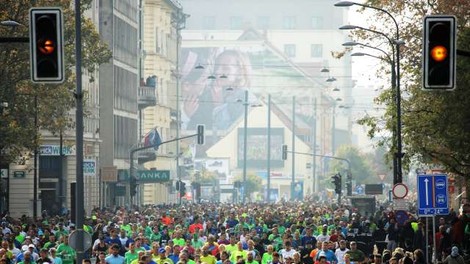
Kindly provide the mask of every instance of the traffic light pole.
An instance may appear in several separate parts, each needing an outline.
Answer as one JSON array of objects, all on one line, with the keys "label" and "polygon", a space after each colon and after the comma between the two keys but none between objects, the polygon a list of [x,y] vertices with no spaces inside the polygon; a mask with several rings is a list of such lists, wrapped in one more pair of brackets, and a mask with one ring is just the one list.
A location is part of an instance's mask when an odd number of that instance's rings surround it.
[{"label": "traffic light pole", "polygon": [[129,170],[130,174],[129,181],[129,188],[127,188],[126,195],[128,197],[129,205],[133,204],[132,203],[131,190],[130,191],[132,177],[137,180],[135,173],[134,166],[134,156],[136,152],[141,151],[147,149],[154,148],[161,145],[181,140],[197,136],[201,136],[198,133],[190,135],[162,142],[160,144],[141,147],[133,149],[130,152],[130,166]]},{"label": "traffic light pole", "polygon": [[75,213],[76,217],[75,222],[77,228],[76,251],[76,263],[81,263],[85,257],[84,228],[84,185],[83,162],[83,133],[84,129],[83,118],[83,103],[82,80],[82,61],[81,20],[81,0],[75,0],[75,51],[76,63],[75,67],[76,75],[76,89],[75,93],[76,107],[76,190]]}]

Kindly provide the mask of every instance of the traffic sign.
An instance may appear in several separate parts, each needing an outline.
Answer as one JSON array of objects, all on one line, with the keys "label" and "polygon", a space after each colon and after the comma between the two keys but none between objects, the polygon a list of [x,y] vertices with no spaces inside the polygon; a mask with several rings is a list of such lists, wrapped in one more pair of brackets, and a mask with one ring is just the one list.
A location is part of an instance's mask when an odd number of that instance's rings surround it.
[{"label": "traffic sign", "polygon": [[394,185],[392,191],[394,198],[402,199],[406,197],[408,193],[408,188],[405,184],[401,183],[398,183]]},{"label": "traffic sign", "polygon": [[363,194],[364,190],[364,188],[360,185],[356,185],[355,190],[357,194]]},{"label": "traffic sign", "polygon": [[403,225],[404,225],[407,220],[409,219],[409,215],[408,215],[407,211],[403,210],[399,210],[395,211],[395,217],[398,224]]},{"label": "traffic sign", "polygon": [[83,235],[83,248],[85,251],[91,248],[92,244],[92,236],[87,232],[83,230],[76,230],[72,232],[71,232],[68,239],[69,246],[76,250],[78,249],[78,243],[77,241],[79,233],[82,233]]},{"label": "traffic sign", "polygon": [[448,190],[447,175],[418,175],[418,181],[417,185],[418,195],[418,215],[442,215],[449,214],[448,197]]},{"label": "traffic sign", "polygon": [[0,169],[0,178],[5,179],[3,178],[8,178],[8,169]]}]

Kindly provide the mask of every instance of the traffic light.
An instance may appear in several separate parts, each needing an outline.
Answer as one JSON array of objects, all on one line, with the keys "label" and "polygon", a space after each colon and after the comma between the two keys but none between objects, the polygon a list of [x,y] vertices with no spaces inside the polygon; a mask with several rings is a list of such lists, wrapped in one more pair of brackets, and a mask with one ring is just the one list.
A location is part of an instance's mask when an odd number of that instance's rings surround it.
[{"label": "traffic light", "polygon": [[177,191],[179,191],[180,187],[180,181],[179,180],[177,181],[176,182],[175,186]]},{"label": "traffic light", "polygon": [[197,144],[200,145],[204,145],[205,141],[204,130],[204,125],[197,125]]},{"label": "traffic light", "polygon": [[235,181],[234,184],[234,188],[238,188],[236,189],[241,188],[241,182],[239,181]]},{"label": "traffic light", "polygon": [[347,194],[348,196],[352,196],[352,186],[351,182],[347,181],[345,185],[346,185]]},{"label": "traffic light", "polygon": [[282,160],[287,160],[287,145],[282,145]]},{"label": "traffic light", "polygon": [[137,191],[137,181],[135,177],[131,176],[130,179],[130,193],[131,197],[134,197],[136,195]]},{"label": "traffic light", "polygon": [[334,184],[335,188],[335,193],[340,194],[341,192],[342,183],[341,182],[341,174],[338,173],[336,174],[335,175],[331,177],[333,179],[332,183]]},{"label": "traffic light", "polygon": [[63,23],[62,10],[59,8],[32,8],[30,11],[30,49],[31,71],[31,78],[33,82],[40,83],[60,83],[64,81],[64,68],[63,29]]},{"label": "traffic light", "polygon": [[451,90],[455,88],[456,76],[455,77],[456,67],[456,18],[453,16],[433,15],[424,17],[423,52],[423,86],[425,90]]},{"label": "traffic light", "polygon": [[179,188],[180,193],[180,197],[183,197],[186,193],[186,183],[182,181],[180,181]]}]

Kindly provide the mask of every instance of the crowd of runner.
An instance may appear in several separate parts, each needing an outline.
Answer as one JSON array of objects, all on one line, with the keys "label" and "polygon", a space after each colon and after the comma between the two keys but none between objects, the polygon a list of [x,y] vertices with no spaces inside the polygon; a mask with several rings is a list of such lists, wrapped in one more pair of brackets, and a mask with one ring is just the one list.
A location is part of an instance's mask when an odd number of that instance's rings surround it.
[{"label": "crowd of runner", "polygon": [[[409,219],[403,223],[399,223],[392,211],[382,208],[375,214],[361,213],[349,206],[319,205],[311,201],[286,203],[234,205],[224,204],[197,204],[148,206],[138,209],[113,208],[95,209],[85,220],[84,230],[90,234],[93,242],[84,262],[88,264],[275,264],[321,263],[342,264],[389,263],[393,264],[430,263],[434,259],[439,262],[453,264],[469,264],[469,260],[464,258],[470,249],[470,205],[464,205],[462,213],[453,211],[447,216],[437,217],[435,226],[426,224],[423,220],[410,214]],[[68,243],[69,236],[77,227],[65,216],[44,216],[36,221],[25,216],[20,219],[14,219],[8,216],[2,218],[0,232],[2,239],[0,251],[0,264],[74,264],[76,252]],[[436,254],[426,253],[431,251],[434,241],[436,245]]]}]

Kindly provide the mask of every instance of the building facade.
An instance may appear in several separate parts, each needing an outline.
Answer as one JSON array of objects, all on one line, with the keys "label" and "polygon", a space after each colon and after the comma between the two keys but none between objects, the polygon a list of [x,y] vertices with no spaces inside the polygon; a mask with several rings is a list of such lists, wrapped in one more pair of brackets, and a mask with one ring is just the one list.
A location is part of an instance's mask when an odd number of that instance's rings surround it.
[{"label": "building facade", "polygon": [[[184,18],[181,5],[171,0],[147,0],[143,2],[142,33],[142,62],[143,68],[142,72],[145,79],[156,78],[156,105],[143,110],[143,135],[154,129],[158,132],[163,142],[174,139],[179,135],[178,113],[177,108],[179,97],[179,69],[177,64],[180,44],[180,31],[184,26]],[[143,184],[140,189],[141,193],[140,201],[144,204],[172,203],[177,202],[177,197],[172,184],[178,177],[179,142],[172,142],[160,146],[156,152],[156,159],[145,163],[145,170],[170,171],[170,181]]]}]

